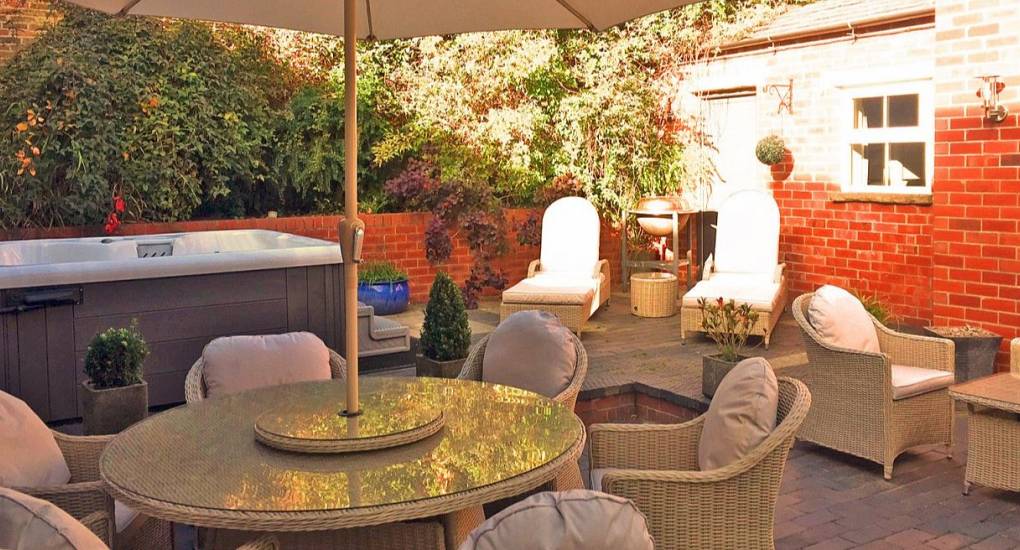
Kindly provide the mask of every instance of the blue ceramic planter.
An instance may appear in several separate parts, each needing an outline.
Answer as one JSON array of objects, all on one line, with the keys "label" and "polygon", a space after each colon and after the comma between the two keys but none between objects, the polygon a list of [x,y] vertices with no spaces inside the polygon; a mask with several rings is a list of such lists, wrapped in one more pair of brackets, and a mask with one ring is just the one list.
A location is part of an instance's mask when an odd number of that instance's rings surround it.
[{"label": "blue ceramic planter", "polygon": [[390,315],[406,311],[409,301],[409,284],[407,280],[393,282],[375,283],[358,282],[358,301],[373,307],[376,315]]}]

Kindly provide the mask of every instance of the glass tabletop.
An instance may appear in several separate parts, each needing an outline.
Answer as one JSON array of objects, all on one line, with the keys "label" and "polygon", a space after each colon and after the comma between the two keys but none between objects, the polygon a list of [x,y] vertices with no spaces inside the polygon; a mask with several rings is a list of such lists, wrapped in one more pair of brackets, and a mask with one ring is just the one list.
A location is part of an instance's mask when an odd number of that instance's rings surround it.
[{"label": "glass tabletop", "polygon": [[1012,373],[1000,373],[954,385],[950,387],[950,392],[955,398],[963,401],[994,406],[1005,410],[1020,411],[1020,376]]},{"label": "glass tabletop", "polygon": [[583,437],[583,427],[571,410],[544,397],[520,389],[463,380],[365,377],[360,380],[366,408],[380,401],[399,403],[390,414],[414,414],[414,403],[443,408],[446,424],[437,434],[416,443],[390,449],[340,455],[308,455],[275,450],[254,440],[254,420],[269,411],[279,414],[298,413],[333,403],[337,411],[344,407],[345,384],[341,381],[311,382],[255,390],[173,409],[151,417],[121,433],[108,445],[99,462],[103,478],[120,492],[177,506],[249,512],[317,512],[399,504],[455,494],[495,484],[535,470],[574,448]]}]

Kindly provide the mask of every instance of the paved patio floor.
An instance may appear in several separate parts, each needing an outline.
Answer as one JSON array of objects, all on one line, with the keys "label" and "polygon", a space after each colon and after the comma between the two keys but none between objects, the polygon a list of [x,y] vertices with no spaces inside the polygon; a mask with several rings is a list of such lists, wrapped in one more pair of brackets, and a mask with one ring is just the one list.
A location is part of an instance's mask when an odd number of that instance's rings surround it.
[{"label": "paved patio floor", "polygon": [[[966,443],[966,416],[958,411],[956,450],[951,461],[939,450],[908,452],[897,461],[893,481],[885,482],[879,465],[807,444],[797,443],[788,463],[777,508],[776,538],[779,549],[912,548],[941,549],[1020,549],[1020,494],[975,487],[969,496],[961,495]],[[707,404],[700,393],[700,356],[713,350],[712,344],[697,335],[681,346],[678,316],[661,319],[640,319],[629,314],[628,296],[614,294],[611,307],[594,315],[581,338],[590,358],[590,371],[581,396],[598,394],[609,388],[630,383],[646,384],[692,407]],[[792,315],[785,313],[767,350],[757,350],[769,359],[780,375],[795,376],[808,362]],[[498,302],[486,302],[470,314],[475,339],[492,330],[498,322]],[[422,315],[419,307],[398,317],[417,335]]]}]

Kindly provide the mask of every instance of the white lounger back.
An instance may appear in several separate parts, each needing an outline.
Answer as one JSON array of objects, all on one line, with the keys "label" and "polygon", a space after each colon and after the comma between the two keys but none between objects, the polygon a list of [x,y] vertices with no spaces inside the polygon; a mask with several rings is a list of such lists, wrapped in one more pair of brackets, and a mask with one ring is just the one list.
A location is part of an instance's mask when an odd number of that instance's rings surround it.
[{"label": "white lounger back", "polygon": [[591,277],[599,258],[600,223],[598,214],[595,208],[589,201],[580,197],[566,197],[557,200],[546,209],[543,218],[540,264],[541,271],[555,273],[577,273]]},{"label": "white lounger back", "polygon": [[759,190],[743,190],[734,193],[721,205],[718,216],[715,255],[715,270],[720,273],[765,274],[772,275],[777,265],[780,224],[779,209],[770,192]]}]

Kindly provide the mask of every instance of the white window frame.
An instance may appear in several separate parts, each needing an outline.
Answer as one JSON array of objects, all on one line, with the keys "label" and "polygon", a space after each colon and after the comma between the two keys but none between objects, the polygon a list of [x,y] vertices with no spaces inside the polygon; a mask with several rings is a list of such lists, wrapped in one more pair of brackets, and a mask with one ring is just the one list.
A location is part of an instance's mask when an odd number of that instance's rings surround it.
[{"label": "white window frame", "polygon": [[[863,85],[849,85],[840,87],[842,94],[838,115],[842,123],[842,137],[839,149],[841,171],[841,186],[844,192],[854,192],[908,194],[931,194],[934,171],[934,82],[928,78],[915,80]],[[872,143],[919,143],[925,143],[925,176],[924,186],[904,186],[894,185],[882,186],[862,184],[856,185],[852,182],[851,146]],[[905,95],[918,94],[918,127],[881,128],[854,128],[854,98]]]}]

